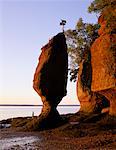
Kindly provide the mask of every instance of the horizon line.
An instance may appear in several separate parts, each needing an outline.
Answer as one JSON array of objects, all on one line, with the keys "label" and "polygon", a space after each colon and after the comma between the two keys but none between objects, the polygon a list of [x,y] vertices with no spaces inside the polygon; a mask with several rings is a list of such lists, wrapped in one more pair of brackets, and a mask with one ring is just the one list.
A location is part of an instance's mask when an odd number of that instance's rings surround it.
[{"label": "horizon line", "polygon": [[[0,106],[43,106],[42,104],[40,105],[41,104],[36,105],[38,104],[0,104]],[[62,104],[57,106],[81,106],[78,104],[68,104],[70,105],[66,104]]]}]

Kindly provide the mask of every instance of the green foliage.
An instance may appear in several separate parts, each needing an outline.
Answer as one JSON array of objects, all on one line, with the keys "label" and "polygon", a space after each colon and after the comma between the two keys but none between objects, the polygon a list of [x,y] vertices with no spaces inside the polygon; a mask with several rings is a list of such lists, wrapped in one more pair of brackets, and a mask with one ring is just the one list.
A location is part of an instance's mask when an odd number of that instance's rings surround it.
[{"label": "green foliage", "polygon": [[69,59],[69,63],[70,69],[69,67],[71,77],[70,80],[76,81],[77,73],[79,69],[79,65],[82,60],[84,51],[90,49],[90,47],[93,42],[98,36],[97,32],[99,27],[99,25],[97,24],[84,23],[81,17],[78,21],[74,30],[70,30],[72,29],[66,31],[65,34],[67,40],[68,48]]},{"label": "green foliage", "polygon": [[[74,30],[67,30],[65,33],[67,39],[69,58],[69,63],[70,69],[69,67],[71,77],[70,80],[76,81],[77,73],[79,69],[79,65],[82,60],[83,56],[85,50],[89,50],[93,42],[98,36],[97,32],[100,26],[99,24],[96,24],[84,23],[81,17],[78,21]],[[92,13],[93,12],[98,13],[103,16],[103,17],[107,23],[107,26],[109,30],[111,33],[115,33],[116,29],[116,15],[115,11],[116,7],[116,0],[93,0],[93,1],[89,7],[88,10],[88,12]]]},{"label": "green foliage", "polygon": [[107,27],[109,28],[109,27],[113,29],[114,29],[116,25],[115,21],[116,23],[116,12],[115,14],[116,8],[116,0],[94,0],[88,8],[88,12],[90,13],[94,12],[96,13],[100,13],[103,17],[104,15],[104,19],[105,19],[107,23]]},{"label": "green foliage", "polygon": [[[108,30],[109,34],[115,34],[116,32],[116,0],[94,0],[91,4],[88,9],[89,12],[92,13],[90,12],[100,13],[101,17],[102,17],[102,21],[104,20],[106,23],[106,27]],[[111,42],[110,50],[115,51],[116,47],[116,45],[114,43],[116,42],[112,41]]]},{"label": "green foliage", "polygon": [[92,13],[90,12],[100,13],[107,10],[109,8],[115,7],[113,6],[116,5],[116,0],[94,0],[88,8],[88,12]]}]

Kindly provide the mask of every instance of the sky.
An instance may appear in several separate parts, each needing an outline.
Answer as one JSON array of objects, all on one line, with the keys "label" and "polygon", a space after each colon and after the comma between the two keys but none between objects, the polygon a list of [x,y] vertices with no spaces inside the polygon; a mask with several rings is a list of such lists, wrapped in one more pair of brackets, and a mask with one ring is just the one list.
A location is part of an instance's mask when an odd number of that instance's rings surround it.
[{"label": "sky", "polygon": [[[77,21],[81,17],[83,18],[84,22],[95,23],[97,22],[97,18],[95,14],[90,14],[86,11],[92,0],[0,0],[0,104],[42,104],[41,99],[33,89],[32,84],[33,86],[33,77],[36,67],[38,63],[38,58],[41,52],[41,47],[45,45],[49,40],[52,37],[58,33],[61,32],[61,28],[59,24],[62,18],[68,21],[66,25],[65,30],[70,29],[74,29]],[[76,93],[76,83],[68,82],[68,91],[67,96],[63,98],[62,102],[59,104],[79,104],[78,99]]]}]

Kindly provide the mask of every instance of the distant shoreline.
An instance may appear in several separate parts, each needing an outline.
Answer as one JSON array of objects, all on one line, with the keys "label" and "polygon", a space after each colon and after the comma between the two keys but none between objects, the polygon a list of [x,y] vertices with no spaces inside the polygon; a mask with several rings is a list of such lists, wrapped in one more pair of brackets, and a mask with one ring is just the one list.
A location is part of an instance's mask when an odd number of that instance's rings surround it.
[{"label": "distant shoreline", "polygon": [[[17,106],[15,107],[20,106],[30,106],[28,107],[33,106],[44,106],[42,105],[34,105],[22,104],[0,104],[0,106]],[[81,106],[79,105],[57,105],[60,106]]]}]

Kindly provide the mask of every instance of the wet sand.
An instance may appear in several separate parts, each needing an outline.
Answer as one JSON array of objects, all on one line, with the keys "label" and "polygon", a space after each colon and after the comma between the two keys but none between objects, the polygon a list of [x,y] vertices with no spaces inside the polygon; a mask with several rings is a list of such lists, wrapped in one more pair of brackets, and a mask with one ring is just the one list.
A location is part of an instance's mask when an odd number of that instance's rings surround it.
[{"label": "wet sand", "polygon": [[28,149],[34,147],[33,143],[36,141],[40,142],[41,139],[39,135],[38,137],[38,134],[34,133],[24,132],[18,132],[13,129],[3,129],[1,130],[0,131],[0,150],[4,150],[17,149],[17,150],[20,149],[18,150]]},{"label": "wet sand", "polygon": [[0,148],[2,145],[2,149],[0,149],[1,150],[86,150],[84,149],[91,150],[116,150],[116,121],[111,119],[107,119],[107,117],[103,118],[98,117],[100,116],[95,115],[92,117],[82,117],[81,115],[81,119],[78,115],[69,115],[69,121],[63,125],[54,129],[51,129],[43,131],[39,131],[29,132],[19,131],[18,128],[14,128],[0,129]]}]

